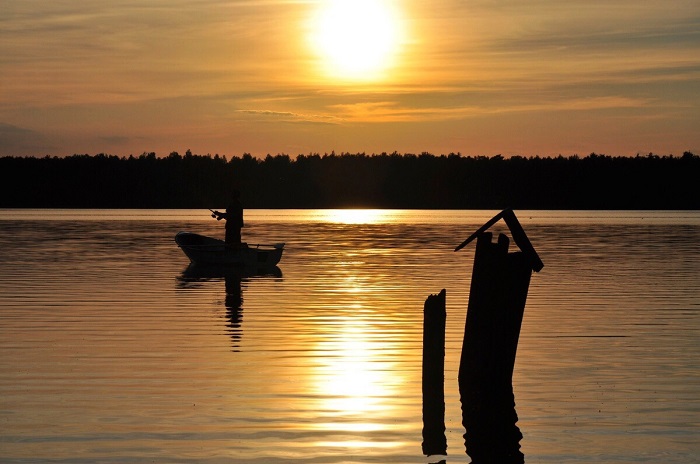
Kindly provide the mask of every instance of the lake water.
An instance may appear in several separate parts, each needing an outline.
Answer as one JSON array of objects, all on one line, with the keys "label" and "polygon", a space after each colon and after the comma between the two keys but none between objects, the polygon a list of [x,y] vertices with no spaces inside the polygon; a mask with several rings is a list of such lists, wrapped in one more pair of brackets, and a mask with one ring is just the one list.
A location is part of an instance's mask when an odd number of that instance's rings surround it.
[{"label": "lake water", "polygon": [[[421,381],[423,305],[427,295],[447,291],[445,390],[448,463],[470,463],[465,450],[457,375],[474,255],[474,243],[457,253],[453,249],[497,211],[395,211],[247,210],[243,237],[250,243],[287,242],[279,267],[266,275],[240,276],[188,268],[188,261],[172,239],[182,229],[223,238],[223,224],[210,218],[207,211],[0,210],[0,461],[4,463],[181,463],[432,463],[422,453]],[[532,276],[513,377],[521,449],[527,463],[700,463],[700,212],[581,212],[515,211],[546,267]]]}]

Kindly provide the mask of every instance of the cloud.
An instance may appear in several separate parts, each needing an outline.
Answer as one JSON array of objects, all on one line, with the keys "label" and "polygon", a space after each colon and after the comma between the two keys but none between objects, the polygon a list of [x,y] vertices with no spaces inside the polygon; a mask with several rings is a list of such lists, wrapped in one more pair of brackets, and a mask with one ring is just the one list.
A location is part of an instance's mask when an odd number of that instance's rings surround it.
[{"label": "cloud", "polygon": [[272,120],[277,122],[300,123],[329,124],[338,124],[342,122],[340,118],[330,115],[306,114],[290,112],[265,110],[240,109],[235,111],[240,114],[250,115],[260,120]]},{"label": "cloud", "polygon": [[110,136],[100,136],[99,139],[111,145],[124,145],[130,142],[133,138],[124,136],[117,135]]},{"label": "cloud", "polygon": [[56,147],[50,144],[44,135],[34,130],[19,127],[9,124],[0,122],[0,156],[11,156],[34,155],[42,152],[47,153]]},{"label": "cloud", "polygon": [[284,2],[258,4],[217,0],[190,2],[179,0],[153,0],[122,2],[42,2],[40,8],[36,2],[9,1],[0,17],[0,55],[3,61],[3,72],[0,76],[0,88],[4,89],[2,103],[20,106],[29,104],[42,107],[75,103],[114,102],[139,99],[170,98],[178,96],[219,92],[232,88],[260,88],[261,83],[280,78],[273,70],[284,60],[279,44],[285,28],[279,28],[280,17],[263,13],[292,8]]},{"label": "cloud", "polygon": [[423,107],[407,105],[397,101],[370,102],[332,105],[332,107],[344,121],[356,123],[418,122],[434,122],[472,118],[484,115],[492,115],[506,113],[529,112],[588,111],[616,109],[648,108],[652,102],[646,99],[638,99],[622,96],[611,96],[565,99],[535,102],[512,103],[504,100],[487,103],[480,105],[443,107],[439,106],[429,106]]}]

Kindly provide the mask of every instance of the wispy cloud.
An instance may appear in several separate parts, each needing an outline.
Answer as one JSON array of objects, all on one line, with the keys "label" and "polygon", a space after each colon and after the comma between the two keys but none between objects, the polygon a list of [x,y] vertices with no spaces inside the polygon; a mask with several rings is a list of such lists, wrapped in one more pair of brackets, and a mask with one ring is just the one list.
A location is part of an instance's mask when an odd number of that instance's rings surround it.
[{"label": "wispy cloud", "polygon": [[0,147],[5,154],[20,155],[47,154],[52,150],[58,148],[48,141],[45,135],[37,131],[0,122]]},{"label": "wispy cloud", "polygon": [[242,109],[240,110],[236,110],[237,113],[242,114],[263,120],[271,120],[276,122],[301,123],[326,124],[338,124],[342,122],[342,119],[332,115],[306,114],[289,112],[265,110],[248,110]]},{"label": "wispy cloud", "polygon": [[577,111],[585,111],[638,108],[648,108],[652,102],[644,99],[635,99],[622,96],[607,96],[605,97],[583,98],[566,100],[544,101],[538,103],[518,104],[508,104],[485,106],[425,107],[414,107],[403,105],[398,102],[379,102],[335,105],[331,109],[335,111],[343,121],[350,123],[395,122],[435,122],[473,118],[484,115],[493,115],[505,113],[530,112]]}]

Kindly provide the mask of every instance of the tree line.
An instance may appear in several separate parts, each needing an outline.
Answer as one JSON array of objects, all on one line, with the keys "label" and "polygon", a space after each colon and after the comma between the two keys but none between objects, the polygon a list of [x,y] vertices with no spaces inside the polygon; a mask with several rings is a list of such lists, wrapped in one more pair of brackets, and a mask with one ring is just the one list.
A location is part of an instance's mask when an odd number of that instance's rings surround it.
[{"label": "tree line", "polygon": [[688,151],[681,156],[638,155],[634,157],[615,157],[593,153],[587,156],[529,157],[478,156],[386,153],[368,155],[363,153],[313,154],[292,157],[283,154],[259,159],[248,154],[231,157],[192,154],[189,150],[184,155],[174,152],[162,158],[152,153],[126,157],[102,154],[61,157],[0,157],[0,208],[221,208],[226,204],[232,190],[237,189],[246,208],[334,208],[357,207],[415,209],[501,209],[508,207],[519,209],[700,209],[697,183],[700,178],[700,157]]}]

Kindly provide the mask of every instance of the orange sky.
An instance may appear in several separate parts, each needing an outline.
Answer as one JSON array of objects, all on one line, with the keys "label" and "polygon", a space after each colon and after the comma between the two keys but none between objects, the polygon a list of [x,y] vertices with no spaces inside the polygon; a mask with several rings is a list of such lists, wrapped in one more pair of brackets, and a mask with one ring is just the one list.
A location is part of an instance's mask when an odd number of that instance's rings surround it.
[{"label": "orange sky", "polygon": [[613,155],[700,153],[700,4],[697,0],[603,1],[570,2],[543,0],[537,2],[438,0],[433,1],[173,0],[86,0],[80,1],[4,0],[0,17],[0,155],[68,155],[76,153],[127,155],[153,151],[163,156],[173,151],[233,156],[338,152],[460,152],[465,155],[585,155],[593,151]]}]

